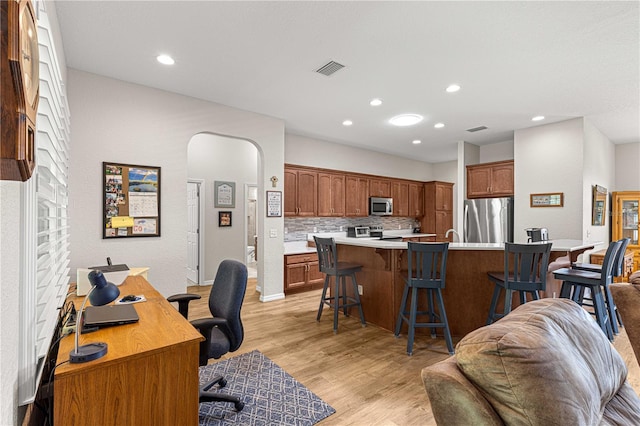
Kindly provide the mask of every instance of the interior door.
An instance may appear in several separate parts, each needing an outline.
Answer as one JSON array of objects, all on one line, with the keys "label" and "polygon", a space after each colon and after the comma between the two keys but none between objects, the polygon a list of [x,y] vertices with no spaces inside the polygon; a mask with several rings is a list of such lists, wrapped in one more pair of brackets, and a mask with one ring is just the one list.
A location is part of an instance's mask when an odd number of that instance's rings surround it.
[{"label": "interior door", "polygon": [[200,183],[196,182],[187,182],[188,205],[187,244],[187,279],[197,284],[199,284],[199,228],[200,216],[199,218],[200,204],[199,196],[200,188]]}]

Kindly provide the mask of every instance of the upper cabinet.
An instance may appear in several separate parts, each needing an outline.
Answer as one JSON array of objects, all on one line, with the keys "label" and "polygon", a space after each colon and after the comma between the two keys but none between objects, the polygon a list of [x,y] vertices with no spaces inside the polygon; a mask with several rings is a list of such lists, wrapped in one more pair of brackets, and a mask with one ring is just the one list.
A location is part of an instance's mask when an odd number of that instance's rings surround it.
[{"label": "upper cabinet", "polygon": [[369,195],[372,197],[392,197],[391,185],[391,181],[388,179],[381,179],[375,178],[377,179],[369,179]]},{"label": "upper cabinet", "polygon": [[422,183],[412,182],[409,185],[409,215],[416,217],[422,217],[424,214],[424,186]]},{"label": "upper cabinet", "polygon": [[320,172],[318,175],[318,216],[334,216],[341,217],[345,215],[345,174],[340,174],[324,173]]},{"label": "upper cabinet", "polygon": [[348,216],[357,217],[368,216],[369,179],[354,175],[346,175],[345,180],[345,215]]},{"label": "upper cabinet", "polygon": [[391,187],[392,185],[393,211],[393,216],[397,216],[406,217],[412,215],[409,211],[409,186],[408,182],[402,181],[393,181]]},{"label": "upper cabinet", "polygon": [[472,165],[467,165],[467,199],[478,198],[485,198],[511,196],[514,195],[514,163],[511,159],[510,161],[504,161]]},{"label": "upper cabinet", "polygon": [[291,168],[285,168],[284,175],[285,184],[284,185],[284,212],[285,216],[317,216],[317,194],[318,184],[317,186],[318,173],[311,170]]}]

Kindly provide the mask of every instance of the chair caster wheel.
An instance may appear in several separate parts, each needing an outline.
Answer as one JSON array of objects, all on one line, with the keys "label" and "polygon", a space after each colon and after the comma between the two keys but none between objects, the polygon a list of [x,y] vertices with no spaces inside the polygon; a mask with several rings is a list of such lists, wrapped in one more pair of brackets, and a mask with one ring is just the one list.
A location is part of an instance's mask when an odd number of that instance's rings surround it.
[{"label": "chair caster wheel", "polygon": [[226,379],[221,379],[218,383],[220,388],[226,387],[227,383]]},{"label": "chair caster wheel", "polygon": [[239,412],[243,409],[245,404],[242,402],[238,402],[234,404],[236,411]]}]

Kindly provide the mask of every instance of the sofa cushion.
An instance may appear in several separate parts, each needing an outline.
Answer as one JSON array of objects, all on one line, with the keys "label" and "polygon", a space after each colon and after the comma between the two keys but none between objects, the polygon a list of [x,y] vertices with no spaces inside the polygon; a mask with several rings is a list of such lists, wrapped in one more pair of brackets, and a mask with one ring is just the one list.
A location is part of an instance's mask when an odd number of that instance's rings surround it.
[{"label": "sofa cushion", "polygon": [[489,326],[478,329],[464,337],[456,347],[456,356],[459,368],[472,383],[477,386],[505,423],[510,425],[587,424],[597,424],[601,422],[606,405],[625,383],[627,372],[624,362],[589,314],[572,301],[565,299],[542,299],[521,306],[499,321]]}]

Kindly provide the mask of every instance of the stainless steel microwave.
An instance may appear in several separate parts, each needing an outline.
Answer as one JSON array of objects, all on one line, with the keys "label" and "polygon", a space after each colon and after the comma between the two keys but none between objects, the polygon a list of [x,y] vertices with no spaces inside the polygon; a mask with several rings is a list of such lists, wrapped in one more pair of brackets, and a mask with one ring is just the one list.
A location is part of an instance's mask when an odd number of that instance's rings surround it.
[{"label": "stainless steel microwave", "polygon": [[393,215],[393,199],[391,198],[370,197],[370,201],[369,214],[371,215],[384,216]]}]

